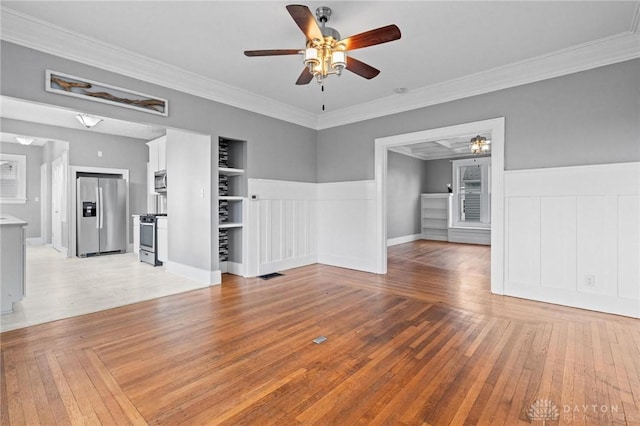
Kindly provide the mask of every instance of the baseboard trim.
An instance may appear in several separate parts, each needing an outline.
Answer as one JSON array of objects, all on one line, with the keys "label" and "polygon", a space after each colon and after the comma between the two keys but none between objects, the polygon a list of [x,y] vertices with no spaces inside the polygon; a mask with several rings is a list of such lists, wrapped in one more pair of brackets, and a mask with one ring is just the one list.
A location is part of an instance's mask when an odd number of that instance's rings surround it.
[{"label": "baseboard trim", "polygon": [[26,243],[29,245],[44,245],[44,240],[40,237],[29,237],[31,238],[26,238]]},{"label": "baseboard trim", "polygon": [[220,270],[221,274],[228,273],[245,277],[244,269],[244,265],[242,263],[238,263],[229,261],[220,262]]},{"label": "baseboard trim", "polygon": [[265,264],[260,264],[258,268],[258,276],[267,274],[286,270],[318,263],[318,259],[316,255],[308,255],[310,256],[305,256],[273,262]]},{"label": "baseboard trim", "polygon": [[640,318],[640,310],[637,300],[614,297],[608,295],[600,294],[594,299],[593,294],[579,293],[562,289],[554,289],[551,293],[549,288],[529,288],[525,286],[519,286],[514,283],[508,283],[505,293],[506,296],[516,297],[530,300],[595,311],[635,318]]},{"label": "baseboard trim", "polygon": [[422,234],[415,234],[413,235],[407,235],[405,236],[388,239],[387,240],[387,247],[406,243],[415,241],[421,239],[422,239]]},{"label": "baseboard trim", "polygon": [[165,263],[167,272],[188,278],[200,283],[208,285],[219,285],[222,281],[222,274],[220,270],[213,271],[209,271],[182,264],[177,262],[167,261]]},{"label": "baseboard trim", "polygon": [[373,273],[378,273],[375,262],[369,259],[349,258],[343,256],[323,255],[318,255],[318,263],[326,265]]}]

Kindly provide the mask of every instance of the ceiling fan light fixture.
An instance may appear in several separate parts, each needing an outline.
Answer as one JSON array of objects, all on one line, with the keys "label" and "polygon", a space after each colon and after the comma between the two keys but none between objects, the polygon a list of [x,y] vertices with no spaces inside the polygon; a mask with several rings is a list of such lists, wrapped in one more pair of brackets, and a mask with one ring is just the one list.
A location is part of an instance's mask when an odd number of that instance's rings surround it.
[{"label": "ceiling fan light fixture", "polygon": [[35,140],[36,139],[24,136],[15,136],[16,141],[23,145],[31,145]]},{"label": "ceiling fan light fixture", "polygon": [[304,64],[308,67],[309,67],[311,72],[320,62],[318,58],[318,49],[311,47],[309,47],[305,49],[305,55]]},{"label": "ceiling fan light fixture", "polygon": [[331,57],[331,68],[335,70],[340,74],[342,70],[346,67],[346,53],[341,50],[333,50]]},{"label": "ceiling fan light fixture", "polygon": [[343,39],[336,30],[326,25],[332,13],[329,7],[323,6],[316,9],[316,19],[307,6],[292,4],[285,7],[306,38],[306,49],[292,49],[245,50],[244,54],[249,57],[291,55],[303,54],[304,67],[295,85],[306,85],[315,77],[319,84],[323,84],[325,78],[330,75],[341,75],[342,71],[345,69],[367,79],[375,78],[381,71],[346,54],[350,51],[393,41],[401,38],[401,33],[397,25],[389,25],[360,33]]},{"label": "ceiling fan light fixture", "polygon": [[89,128],[93,127],[102,121],[104,120],[101,118],[82,113],[76,115],[77,120],[83,125],[87,128]]}]

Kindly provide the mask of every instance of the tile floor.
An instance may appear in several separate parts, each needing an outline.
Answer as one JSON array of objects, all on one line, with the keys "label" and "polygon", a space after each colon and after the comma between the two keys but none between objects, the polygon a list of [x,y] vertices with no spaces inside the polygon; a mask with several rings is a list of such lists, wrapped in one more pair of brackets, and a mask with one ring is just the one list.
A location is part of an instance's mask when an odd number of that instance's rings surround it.
[{"label": "tile floor", "polygon": [[26,296],[20,303],[14,303],[14,312],[0,316],[0,331],[6,331],[60,319],[98,311],[204,287],[201,283],[166,272],[165,267],[155,267],[138,261],[138,255],[131,253],[110,255],[85,258],[66,258],[49,246],[34,245],[27,247],[27,273]]}]

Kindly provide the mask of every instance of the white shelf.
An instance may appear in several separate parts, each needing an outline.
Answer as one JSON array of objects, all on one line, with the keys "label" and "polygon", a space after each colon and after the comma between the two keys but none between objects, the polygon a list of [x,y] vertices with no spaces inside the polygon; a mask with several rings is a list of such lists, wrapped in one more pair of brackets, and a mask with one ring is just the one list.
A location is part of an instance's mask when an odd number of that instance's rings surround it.
[{"label": "white shelf", "polygon": [[232,176],[243,175],[245,171],[244,170],[244,169],[231,168],[223,167],[219,167],[218,170],[219,174],[223,174],[228,176]]},{"label": "white shelf", "polygon": [[236,201],[242,201],[244,198],[245,197],[237,196],[219,196],[219,200]]},{"label": "white shelf", "polygon": [[229,222],[225,223],[219,223],[219,229],[238,228],[242,227],[244,225],[241,223],[232,222]]},{"label": "white shelf", "polygon": [[425,239],[447,241],[448,235],[449,193],[436,193],[434,194],[421,194],[422,214],[421,220],[422,222],[422,238]]}]

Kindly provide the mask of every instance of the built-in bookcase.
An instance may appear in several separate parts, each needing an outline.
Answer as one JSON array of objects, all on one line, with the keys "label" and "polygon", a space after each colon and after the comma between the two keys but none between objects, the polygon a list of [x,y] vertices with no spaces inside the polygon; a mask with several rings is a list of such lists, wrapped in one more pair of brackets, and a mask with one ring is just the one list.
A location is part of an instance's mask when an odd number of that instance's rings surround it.
[{"label": "built-in bookcase", "polygon": [[243,242],[245,238],[246,194],[247,189],[246,170],[246,141],[235,140],[221,137],[218,144],[218,206],[219,218],[218,231],[220,268],[223,273],[232,273],[238,275],[245,275]]},{"label": "built-in bookcase", "polygon": [[448,241],[448,226],[450,198],[449,193],[433,193],[429,194],[421,194],[421,208],[422,238],[424,239]]}]

